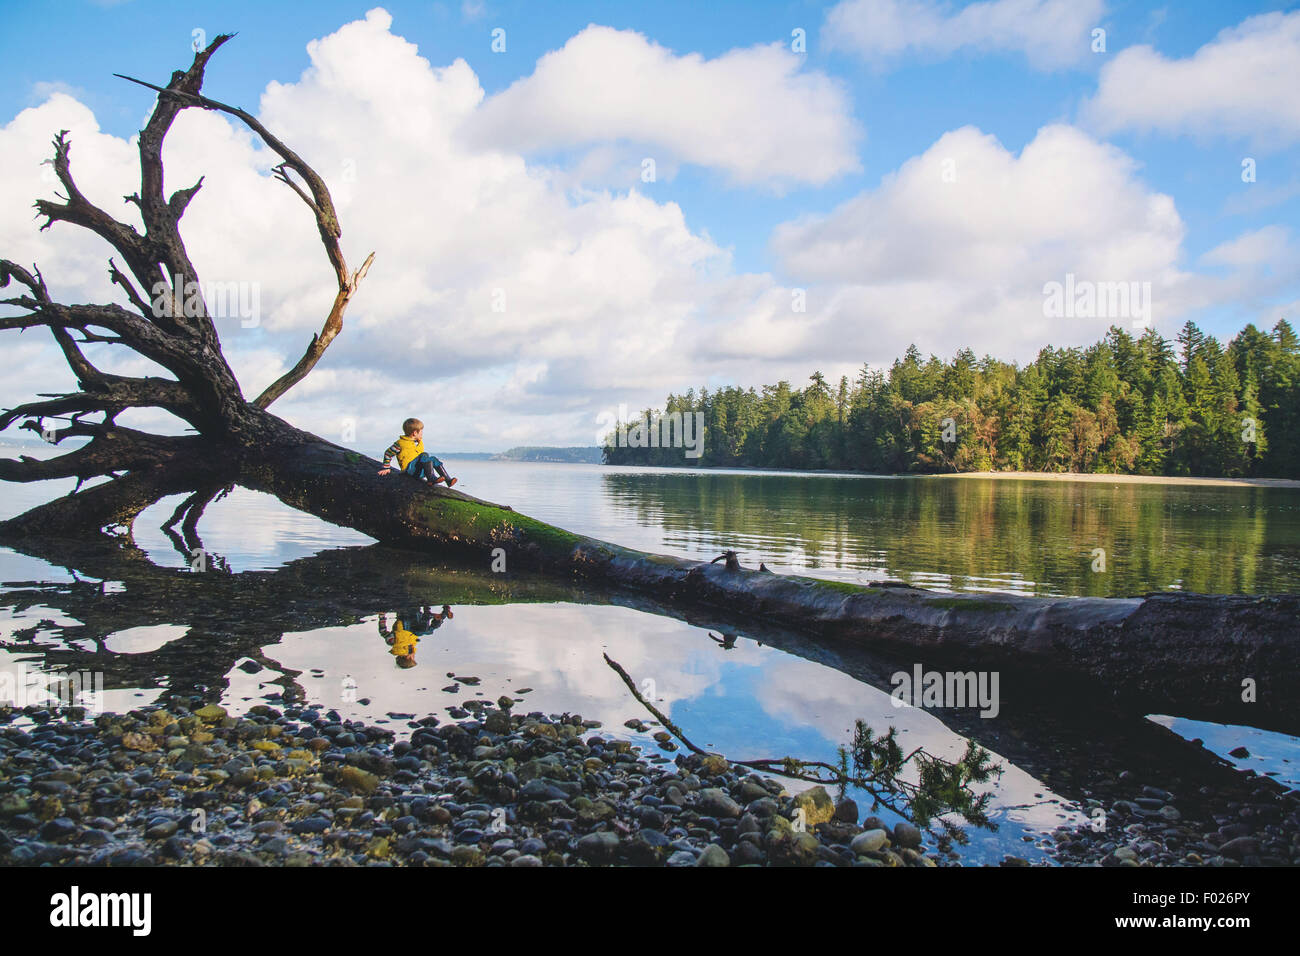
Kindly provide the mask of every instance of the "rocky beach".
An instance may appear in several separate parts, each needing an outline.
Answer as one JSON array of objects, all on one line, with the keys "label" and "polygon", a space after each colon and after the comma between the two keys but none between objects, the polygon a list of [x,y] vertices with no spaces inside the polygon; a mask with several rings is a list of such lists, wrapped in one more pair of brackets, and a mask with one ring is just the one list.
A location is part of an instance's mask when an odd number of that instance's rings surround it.
[{"label": "rocky beach", "polygon": [[[495,707],[478,700],[452,720],[390,713],[405,733],[308,707],[256,705],[241,717],[199,699],[90,718],[76,710],[0,710],[0,865],[235,866],[925,866],[961,865],[960,848],[902,821],[892,826],[817,787],[791,795],[780,780],[750,772],[717,755],[644,755],[635,745],[601,733],[597,722],[569,714],[515,713],[515,700],[503,697]],[[1054,854],[1063,865],[1178,866],[1284,865],[1300,861],[1300,801],[1264,779],[1243,775],[1241,790],[1180,799],[1123,771],[1107,794],[1088,800],[1099,827],[1056,831]],[[1009,856],[1003,866],[1026,862]]]},{"label": "rocky beach", "polygon": [[938,861],[924,846],[925,833],[903,822],[891,828],[870,816],[862,822],[853,800],[834,803],[822,787],[791,796],[779,782],[731,766],[723,757],[690,755],[656,766],[625,740],[609,739],[579,715],[513,714],[508,708],[483,706],[473,717],[443,724],[435,716],[409,720],[409,737],[312,709],[253,707],[243,718],[195,701],[193,711],[175,704],[86,720],[45,710],[8,711],[0,739],[0,864],[21,865],[589,866],[594,865],[683,866],[774,865],[805,866],[935,866]]}]

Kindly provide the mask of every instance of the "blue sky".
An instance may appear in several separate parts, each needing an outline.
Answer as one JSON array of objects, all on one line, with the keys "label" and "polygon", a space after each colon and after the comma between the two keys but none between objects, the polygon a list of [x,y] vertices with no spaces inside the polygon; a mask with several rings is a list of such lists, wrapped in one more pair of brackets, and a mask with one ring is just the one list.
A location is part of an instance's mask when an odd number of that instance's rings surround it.
[{"label": "blue sky", "polygon": [[[354,86],[388,68],[397,48],[368,60],[389,33],[415,46],[431,74],[463,60],[484,101],[462,105],[464,148],[510,154],[527,171],[508,188],[529,190],[544,175],[567,205],[546,201],[573,251],[609,234],[610,220],[652,236],[678,232],[665,248],[710,247],[686,254],[682,272],[645,277],[644,290],[675,290],[640,316],[617,291],[586,290],[590,314],[574,317],[575,302],[542,304],[507,327],[483,321],[470,305],[426,337],[437,304],[475,296],[444,275],[406,276],[425,304],[403,320],[379,291],[357,299],[352,354],[328,357],[339,377],[371,408],[364,383],[393,334],[428,354],[427,388],[466,397],[462,418],[492,406],[496,417],[455,431],[452,444],[495,448],[503,439],[583,441],[598,410],[626,401],[634,407],[702,382],[751,384],[888,362],[909,340],[944,356],[963,346],[1022,361],[1043,346],[1093,342],[1110,322],[1065,328],[1019,317],[1043,283],[1066,270],[1156,284],[1155,326],[1168,337],[1186,317],[1226,339],[1248,321],[1270,325],[1300,299],[1300,277],[1286,260],[1300,209],[1299,119],[1276,99],[1278,85],[1300,86],[1295,3],[1006,0],[977,4],[882,0],[817,3],[386,3],[368,30],[338,31],[367,17],[367,4],[95,2],[7,3],[0,43],[0,125],[39,110],[86,119],[55,92],[88,109],[107,149],[130,142],[152,104],[146,92],[111,76],[118,71],[158,81],[188,61],[193,30],[238,32],[208,70],[208,94],[264,113],[268,84],[283,84],[310,105],[308,43],[337,34],[338,62],[354,65]],[[264,351],[300,338],[313,323],[305,281],[297,291],[262,290],[275,318],[229,346],[254,378],[274,373]],[[908,183],[907,165],[935,161],[944,136],[969,127],[981,133],[952,141],[961,166],[990,176],[935,208]],[[484,281],[518,287],[525,273],[550,290],[574,280],[541,247],[550,229],[542,228]],[[1093,217],[1065,159],[1028,168],[1035,140],[1043,153],[1078,155],[1079,176],[1101,184]],[[394,279],[383,232],[361,218],[363,239],[378,246],[374,285]],[[810,306],[797,327],[771,309],[793,288],[808,289]],[[323,395],[293,399],[310,425],[342,415]],[[397,185],[361,176],[357,190],[372,204],[387,201]],[[27,227],[13,193],[4,196],[5,239]],[[657,107],[638,83],[664,88],[664,114],[639,129],[636,117]],[[394,88],[380,110],[423,110],[409,89]],[[431,202],[401,249],[446,220]],[[714,89],[690,87],[695,59],[717,66]],[[546,80],[539,59],[573,64],[578,80]],[[652,184],[637,180],[635,161],[655,155],[661,173]],[[669,316],[655,343],[633,342],[650,317]],[[1043,207],[1057,185],[1063,196],[1059,235]],[[643,70],[620,77],[620,64],[645,49]],[[362,148],[320,139],[316,156]],[[746,103],[769,84],[789,100]],[[1005,208],[1023,203],[1040,221],[1026,225]],[[991,263],[960,279],[955,274],[986,253]],[[1093,28],[1105,29],[1105,52],[1089,50]],[[806,53],[789,50],[795,29],[806,32]],[[1241,163],[1254,159],[1257,181],[1242,182]],[[647,249],[628,272],[669,253]],[[490,49],[495,28],[505,29],[506,52]],[[683,292],[686,273],[713,284]],[[735,105],[736,127],[715,129]],[[321,123],[303,127],[309,147]],[[387,151],[420,148],[394,139]],[[1251,58],[1274,57],[1257,73]],[[226,265],[241,276],[255,266]],[[474,328],[485,341],[465,345]]]}]

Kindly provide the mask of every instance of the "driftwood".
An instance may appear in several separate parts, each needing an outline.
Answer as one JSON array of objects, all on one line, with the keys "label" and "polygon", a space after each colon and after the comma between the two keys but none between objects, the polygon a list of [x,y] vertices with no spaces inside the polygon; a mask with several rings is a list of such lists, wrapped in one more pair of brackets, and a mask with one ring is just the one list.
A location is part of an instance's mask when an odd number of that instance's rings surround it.
[{"label": "driftwood", "polygon": [[[67,133],[56,135],[51,163],[65,195],[35,203],[45,229],[62,222],[90,230],[109,243],[126,268],[109,259],[109,276],[132,304],[64,304],[56,301],[39,269],[0,259],[0,287],[21,289],[0,303],[19,311],[0,317],[0,330],[48,327],[76,378],[79,390],[22,405],[0,415],[0,430],[21,423],[59,444],[69,438],[90,438],[84,446],[50,459],[0,460],[0,480],[27,481],[69,477],[100,483],[0,524],[7,536],[90,533],[110,524],[128,524],[144,500],[235,482],[270,493],[291,506],[389,543],[486,564],[504,555],[508,565],[648,592],[664,603],[723,609],[740,619],[760,619],[827,639],[904,649],[919,662],[1021,671],[1056,686],[1109,696],[1134,712],[1165,712],[1293,730],[1300,725],[1300,651],[1294,623],[1300,616],[1300,597],[1161,595],[1119,600],[945,595],[905,588],[868,588],[745,569],[734,553],[721,565],[646,554],[555,528],[503,506],[400,476],[379,477],[377,461],[298,429],[267,408],[309,373],[341,330],[344,311],[373,262],[373,253],[351,272],[341,250],[342,231],[326,183],[310,166],[249,114],[201,93],[207,60],[230,38],[223,34],[162,86],[134,80],[158,94],[155,109],[140,136],[141,189],[125,199],[138,209],[144,230],[111,216],[80,191],[73,177]],[[299,194],[311,212],[336,280],[336,296],[322,327],[290,371],[249,401],[229,368],[207,305],[191,294],[199,276],[180,239],[179,221],[203,182],[165,194],[162,143],[179,111],[191,108],[220,111],[244,123],[282,158],[275,177]],[[101,372],[80,350],[89,341],[127,349],[160,365],[171,377],[127,377]],[[120,426],[115,417],[134,406],[164,408],[194,429],[195,435],[159,436]],[[177,518],[184,528],[195,528],[202,499],[194,499]],[[153,292],[161,281],[174,307],[158,309]],[[45,426],[54,415],[67,418],[59,429]]]}]

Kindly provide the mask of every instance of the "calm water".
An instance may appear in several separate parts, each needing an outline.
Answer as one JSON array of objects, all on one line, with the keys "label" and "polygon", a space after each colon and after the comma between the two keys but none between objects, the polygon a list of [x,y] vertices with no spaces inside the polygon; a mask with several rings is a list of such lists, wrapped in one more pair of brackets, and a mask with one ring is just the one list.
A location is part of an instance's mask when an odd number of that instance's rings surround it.
[{"label": "calm water", "polygon": [[[352,716],[404,726],[402,715],[438,712],[473,695],[489,700],[527,688],[525,706],[552,713],[576,711],[654,752],[654,741],[622,726],[632,716],[649,719],[601,657],[608,652],[639,682],[650,680],[661,707],[698,743],[739,759],[789,755],[830,760],[859,717],[878,728],[898,726],[904,745],[956,757],[971,734],[1007,768],[993,788],[997,833],[973,832],[966,861],[994,861],[1007,852],[1038,859],[1047,829],[1084,818],[1069,797],[1044,783],[1066,760],[1089,761],[1106,742],[1061,743],[1038,717],[1006,706],[998,720],[942,720],[927,711],[894,708],[884,676],[911,663],[880,660],[782,633],[741,633],[724,648],[718,623],[665,616],[633,601],[525,579],[502,583],[471,570],[438,568],[425,558],[372,546],[366,537],[293,511],[262,495],[240,489],[209,508],[199,528],[206,550],[227,560],[234,576],[176,575],[187,563],[158,528],[177,502],[161,502],[136,521],[136,539],[152,565],[47,555],[48,561],[0,548],[0,668],[21,675],[66,668],[103,671],[108,709],[128,708],[170,691],[205,692],[237,711],[289,691]],[[898,578],[929,587],[1051,594],[1131,594],[1168,588],[1251,592],[1300,590],[1300,492],[1287,490],[650,471],[589,466],[449,461],[465,490],[576,531],[650,551],[708,558],[734,547],[748,564],[857,581]],[[1161,717],[1158,721],[1223,753],[1246,742],[1252,768],[1296,783],[1297,741],[1280,735]],[[399,669],[380,628],[413,605],[447,606],[454,616],[420,639],[414,669]],[[51,495],[50,489],[2,486],[4,515],[15,513]],[[482,684],[447,693],[447,673],[478,676]],[[1092,572],[1093,548],[1106,550],[1106,572]]]}]

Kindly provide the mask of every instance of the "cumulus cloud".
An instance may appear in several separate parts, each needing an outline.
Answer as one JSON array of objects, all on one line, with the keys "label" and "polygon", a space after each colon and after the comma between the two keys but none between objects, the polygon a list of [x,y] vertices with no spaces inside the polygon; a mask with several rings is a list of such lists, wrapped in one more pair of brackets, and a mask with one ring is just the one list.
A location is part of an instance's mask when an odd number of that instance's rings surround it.
[{"label": "cumulus cloud", "polygon": [[807,324],[806,349],[819,339],[885,356],[896,355],[911,341],[946,356],[969,344],[1000,357],[1031,357],[1042,344],[1073,344],[1094,340],[1114,319],[1047,319],[1043,313],[1043,285],[1070,275],[1093,282],[1152,282],[1157,316],[1179,306],[1183,276],[1177,265],[1185,228],[1171,197],[1151,190],[1138,178],[1135,161],[1113,146],[1098,142],[1072,126],[1052,125],[1043,128],[1018,156],[975,127],[949,132],[874,189],[861,193],[825,215],[807,217],[782,225],[774,232],[772,246],[794,283],[810,282],[809,301],[826,300],[818,320]]},{"label": "cumulus cloud", "polygon": [[480,142],[522,151],[579,147],[616,141],[632,143],[649,150],[641,156],[625,154],[638,178],[642,156],[684,162],[722,170],[737,183],[766,185],[823,184],[841,174],[860,169],[854,146],[859,136],[848,97],[839,83],[822,73],[802,68],[806,60],[781,43],[733,50],[710,60],[694,53],[679,56],[633,31],[590,25],[557,50],[542,56],[534,72],[490,99],[473,119],[469,132]]},{"label": "cumulus cloud", "polygon": [[945,57],[963,49],[984,53],[1023,53],[1032,67],[1041,70],[1056,70],[1076,65],[1091,52],[1091,33],[1105,12],[1104,0],[988,0],[953,9],[951,5],[933,0],[844,0],[828,12],[823,32],[824,41],[834,48],[852,52],[881,67],[907,53]]},{"label": "cumulus cloud", "polygon": [[1224,31],[1189,57],[1172,60],[1147,45],[1125,49],[1102,69],[1097,93],[1086,105],[1085,116],[1094,127],[1105,133],[1128,129],[1178,135],[1241,137],[1266,148],[1294,144],[1300,137],[1300,99],[1294,94],[1300,73],[1300,11],[1254,16]]},{"label": "cumulus cloud", "polygon": [[[372,249],[377,261],[349,312],[344,335],[310,377],[275,407],[283,415],[334,438],[350,426],[375,442],[413,411],[426,414],[439,434],[493,449],[506,436],[590,441],[598,407],[622,400],[636,407],[655,401],[684,374],[689,348],[677,340],[695,321],[711,275],[728,273],[729,254],[687,227],[681,209],[632,191],[572,193],[570,186],[513,152],[469,144],[462,129],[483,103],[483,89],[464,60],[434,68],[405,40],[391,33],[388,13],[377,10],[308,46],[311,65],[296,82],[269,85],[258,109],[259,117],[319,170],[333,187],[344,228],[343,245],[354,267]],[[255,394],[295,359],[328,310],[334,286],[310,216],[296,196],[268,176],[276,159],[241,128],[219,115],[189,110],[176,121],[164,157],[170,188],[207,176],[181,227],[204,280],[245,283],[259,289],[260,314],[254,326],[237,315],[217,320],[227,354],[247,393]],[[39,233],[30,220],[30,201],[55,189],[40,176],[53,131],[71,130],[74,170],[85,193],[129,220],[133,207],[118,208],[115,200],[138,187],[135,143],[101,134],[89,109],[58,93],[0,130],[0,236],[7,255],[24,262],[39,261],[57,293],[77,301],[102,301],[115,296],[106,278],[107,245],[67,224]],[[111,365],[110,348],[100,347],[91,357]],[[64,371],[52,348],[46,366]],[[31,395],[5,392],[11,403]]]},{"label": "cumulus cloud", "polygon": [[[1132,158],[1070,126],[1047,126],[1017,155],[974,127],[952,131],[870,189],[825,214],[786,222],[772,237],[781,275],[737,272],[728,250],[688,226],[682,208],[637,190],[575,189],[571,169],[541,165],[524,153],[534,141],[509,146],[484,135],[523,100],[490,99],[465,61],[433,66],[392,29],[387,12],[374,10],[309,45],[310,65],[294,82],[268,84],[256,112],[261,120],[321,172],[335,195],[343,226],[342,245],[354,269],[374,249],[376,261],[349,310],[343,333],[312,374],[273,407],[298,426],[378,453],[409,414],[424,418],[435,450],[496,450],[516,444],[592,443],[600,413],[624,403],[637,410],[706,380],[758,384],[784,378],[800,383],[816,367],[832,377],[893,359],[911,341],[944,355],[966,345],[1003,357],[1030,357],[1041,345],[1092,342],[1109,322],[1044,320],[1041,286],[1070,272],[1095,280],[1152,280],[1158,318],[1216,300],[1228,286],[1223,275],[1190,281],[1178,266],[1184,227],[1171,199],[1144,186]],[[236,313],[217,319],[226,354],[248,395],[255,395],[297,358],[327,312],[335,287],[310,215],[299,198],[269,175],[278,159],[242,128],[219,114],[186,110],[176,122],[164,153],[169,189],[205,179],[180,228],[202,278],[256,287],[261,312],[252,324]],[[40,233],[31,219],[31,200],[55,192],[42,165],[55,131],[70,129],[73,170],[85,194],[128,222],[136,210],[119,199],[139,186],[136,144],[101,132],[90,109],[61,91],[0,127],[0,255],[41,267],[55,294],[67,301],[125,301],[106,276],[107,245],[84,231],[61,223]],[[671,55],[634,34],[586,29],[581,44],[615,42],[643,55],[654,76],[696,71],[741,100],[754,91],[737,62],[785,66],[781,56],[765,46],[707,61]],[[4,342],[23,359],[0,384],[0,404],[11,405],[72,385],[64,361],[40,330]],[[680,155],[679,162],[707,162],[733,176],[815,175],[799,159],[771,144],[765,165],[729,167],[725,148]],[[102,345],[87,348],[91,360],[127,375],[148,371],[147,364]],[[691,139],[651,114],[636,139]],[[556,116],[557,142],[573,143],[574,118]],[[131,412],[129,424],[156,427],[166,413]],[[559,89],[539,65],[531,90]],[[560,75],[576,61],[560,49]],[[788,72],[796,90],[809,74]],[[753,125],[790,133],[766,119]]]},{"label": "cumulus cloud", "polygon": [[1265,267],[1294,258],[1294,251],[1290,247],[1290,232],[1284,227],[1273,225],[1250,231],[1219,245],[1202,255],[1200,262],[1208,265],[1234,267],[1240,269],[1251,269]]}]

